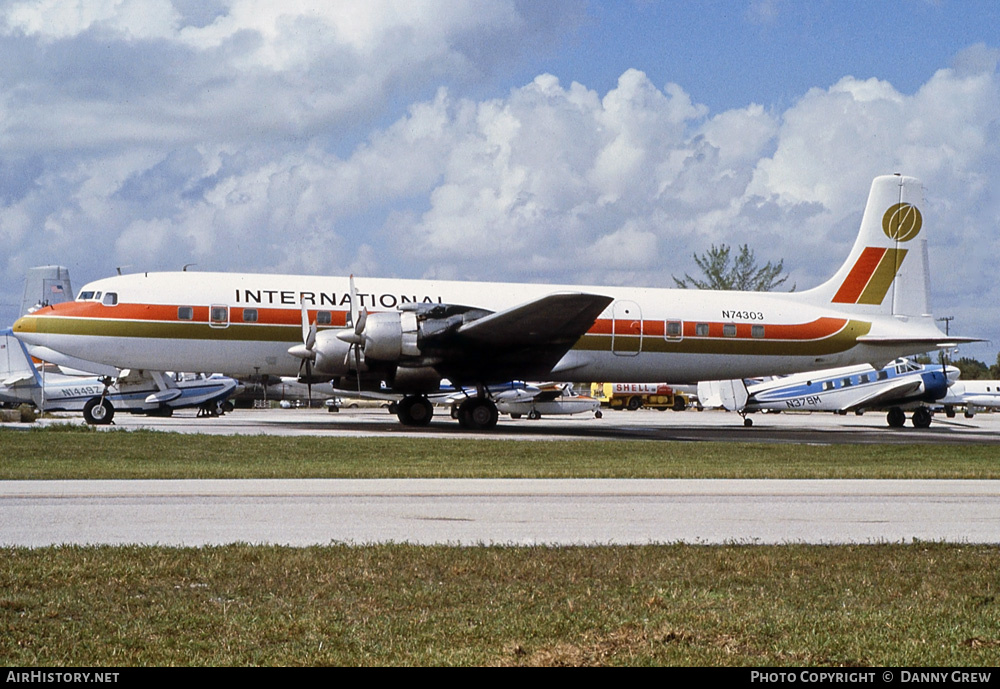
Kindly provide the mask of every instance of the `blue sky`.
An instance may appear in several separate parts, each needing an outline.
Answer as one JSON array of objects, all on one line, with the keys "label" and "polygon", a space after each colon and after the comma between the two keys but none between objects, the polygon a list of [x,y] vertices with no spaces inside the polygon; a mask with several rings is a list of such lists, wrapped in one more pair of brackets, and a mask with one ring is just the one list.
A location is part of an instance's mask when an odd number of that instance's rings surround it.
[{"label": "blue sky", "polygon": [[749,243],[761,260],[781,260],[801,290],[830,276],[853,241],[872,176],[900,171],[925,183],[935,311],[954,316],[953,330],[993,340],[961,351],[993,363],[1000,337],[994,306],[1000,299],[993,266],[1000,249],[999,41],[1000,5],[984,1],[809,2],[787,0],[710,2],[453,0],[338,2],[246,0],[16,0],[0,3],[0,304],[3,322],[14,319],[27,266],[56,263],[68,266],[77,288],[124,265],[130,270],[196,269],[670,286],[711,243]]}]

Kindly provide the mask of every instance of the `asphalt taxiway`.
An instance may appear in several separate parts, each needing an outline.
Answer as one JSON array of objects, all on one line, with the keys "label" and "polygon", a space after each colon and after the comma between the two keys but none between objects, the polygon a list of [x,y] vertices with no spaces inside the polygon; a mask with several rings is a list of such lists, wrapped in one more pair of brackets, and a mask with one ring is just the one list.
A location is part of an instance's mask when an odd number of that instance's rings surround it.
[{"label": "asphalt taxiway", "polygon": [[[935,415],[932,425],[926,429],[913,428],[908,421],[905,427],[896,429],[887,426],[884,413],[870,412],[861,416],[814,412],[808,413],[754,414],[752,427],[744,427],[739,415],[718,411],[606,411],[599,420],[590,414],[545,417],[537,420],[501,418],[495,429],[487,432],[464,432],[445,410],[438,409],[429,426],[416,428],[404,426],[383,408],[345,409],[334,414],[320,408],[239,410],[217,417],[197,417],[195,410],[183,410],[168,418],[123,414],[115,415],[114,426],[104,428],[140,429],[207,434],[353,436],[484,438],[521,440],[586,439],[604,440],[721,441],[833,444],[910,443],[945,444],[1000,444],[1000,414],[978,414],[970,419],[960,415],[949,419],[943,414]],[[79,415],[59,415],[42,423],[83,423]]]}]

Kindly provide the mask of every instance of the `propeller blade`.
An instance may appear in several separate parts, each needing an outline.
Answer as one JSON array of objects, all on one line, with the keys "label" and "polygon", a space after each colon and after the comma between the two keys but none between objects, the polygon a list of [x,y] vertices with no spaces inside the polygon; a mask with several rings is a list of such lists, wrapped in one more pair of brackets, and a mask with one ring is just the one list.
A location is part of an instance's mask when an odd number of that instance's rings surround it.
[{"label": "propeller blade", "polygon": [[361,337],[367,320],[368,314],[367,308],[366,308],[360,312],[357,319],[355,329],[355,335]]},{"label": "propeller blade", "polygon": [[307,346],[307,348],[312,348],[308,346],[308,338],[310,327],[306,305],[304,299],[301,302],[301,313],[302,335],[302,340]]},{"label": "propeller blade", "polygon": [[350,309],[351,323],[352,327],[358,322],[359,316],[359,309],[357,296],[357,292],[353,275],[352,273],[349,278]]}]

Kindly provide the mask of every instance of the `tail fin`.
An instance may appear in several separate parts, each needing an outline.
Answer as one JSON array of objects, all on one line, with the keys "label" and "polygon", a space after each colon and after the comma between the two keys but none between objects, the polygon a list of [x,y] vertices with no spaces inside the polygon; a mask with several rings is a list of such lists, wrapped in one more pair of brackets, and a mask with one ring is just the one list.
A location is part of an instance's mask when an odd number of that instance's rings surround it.
[{"label": "tail fin", "polygon": [[68,268],[61,266],[51,265],[29,268],[26,276],[24,294],[21,306],[21,316],[41,307],[72,300],[73,295]]},{"label": "tail fin", "polygon": [[803,293],[816,302],[835,305],[867,314],[920,316],[930,316],[928,267],[925,235],[921,236],[923,221],[920,209],[923,203],[922,185],[916,178],[888,174],[874,179],[856,242],[847,260],[832,278],[822,285]]},{"label": "tail fin", "polygon": [[[17,402],[26,401],[23,394],[15,394],[12,390],[26,391],[36,403],[41,389],[41,379],[37,369],[32,362],[24,344],[14,337],[10,328],[0,332],[0,397],[5,397],[7,401]],[[11,396],[7,396],[8,391]]]}]

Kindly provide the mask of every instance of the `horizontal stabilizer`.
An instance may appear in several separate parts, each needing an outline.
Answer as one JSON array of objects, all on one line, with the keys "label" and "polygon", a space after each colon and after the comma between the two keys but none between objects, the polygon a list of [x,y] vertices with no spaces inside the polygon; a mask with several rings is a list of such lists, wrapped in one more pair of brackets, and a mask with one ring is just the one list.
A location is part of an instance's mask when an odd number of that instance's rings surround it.
[{"label": "horizontal stabilizer", "polygon": [[943,349],[952,348],[964,343],[983,342],[983,338],[960,337],[948,336],[947,340],[939,337],[907,338],[884,337],[874,336],[858,336],[857,341],[861,343],[879,346],[922,345],[932,349]]},{"label": "horizontal stabilizer", "polygon": [[22,371],[0,381],[0,386],[11,387],[21,382],[28,381],[34,382],[35,378],[34,374],[29,371]]}]

